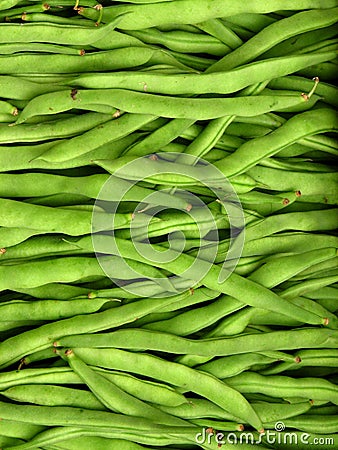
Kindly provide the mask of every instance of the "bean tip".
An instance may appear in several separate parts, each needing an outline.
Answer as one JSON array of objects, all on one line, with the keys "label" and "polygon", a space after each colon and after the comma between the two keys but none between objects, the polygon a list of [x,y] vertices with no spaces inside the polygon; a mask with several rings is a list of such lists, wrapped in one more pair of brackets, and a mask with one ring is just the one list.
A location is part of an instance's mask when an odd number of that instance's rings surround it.
[{"label": "bean tip", "polygon": [[7,250],[4,248],[0,248],[0,255],[1,255],[5,254]]},{"label": "bean tip", "polygon": [[329,318],[324,318],[323,321],[323,325],[326,326],[329,324]]}]

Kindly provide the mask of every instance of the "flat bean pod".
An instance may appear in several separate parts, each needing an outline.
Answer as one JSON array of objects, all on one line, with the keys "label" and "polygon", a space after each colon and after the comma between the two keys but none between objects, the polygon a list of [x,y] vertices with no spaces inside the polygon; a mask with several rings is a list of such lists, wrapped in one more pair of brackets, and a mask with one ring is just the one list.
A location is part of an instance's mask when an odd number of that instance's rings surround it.
[{"label": "flat bean pod", "polygon": [[[76,335],[62,338],[56,341],[56,345],[76,348],[82,345],[91,348],[91,354],[95,354],[94,350],[98,348],[97,355],[102,354],[102,358],[108,356],[113,347],[126,348],[136,351],[143,350],[151,350],[166,351],[171,353],[192,354],[204,356],[222,356],[246,353],[250,351],[259,352],[274,350],[291,349],[298,344],[291,339],[297,339],[299,346],[305,348],[312,345],[315,337],[317,341],[313,348],[332,348],[337,338],[338,333],[334,330],[312,329],[300,329],[284,331],[275,331],[257,334],[249,334],[230,338],[198,340],[184,338],[166,333],[134,328],[132,329],[118,330],[111,333],[91,335]],[[89,364],[94,364],[91,358]],[[81,359],[84,353],[81,351]]]},{"label": "flat bean pod", "polygon": [[[171,362],[146,354],[128,352],[116,349],[109,349],[108,354],[106,349],[96,349],[97,360],[93,365],[104,365],[115,366],[115,369],[132,371],[150,377],[165,381],[176,386],[186,386],[191,390],[209,399],[223,408],[260,430],[262,426],[258,417],[244,397],[238,395],[236,391],[229,389],[226,384],[222,383],[217,379],[208,374],[204,374],[179,364]],[[93,353],[91,349],[85,348],[77,348],[75,350],[78,356],[88,364],[93,364],[88,360],[92,360]],[[108,359],[104,364],[100,359],[103,351]]]},{"label": "flat bean pod", "polygon": [[[123,30],[135,30],[164,25],[172,22],[172,17],[175,17],[175,23],[181,24],[192,23],[198,23],[209,19],[216,18],[227,17],[242,13],[266,13],[277,11],[281,8],[285,10],[297,10],[317,8],[319,9],[334,8],[336,5],[335,1],[317,2],[313,0],[303,0],[296,5],[290,0],[284,1],[282,5],[270,0],[263,3],[257,0],[250,3],[250,5],[234,3],[230,1],[217,0],[210,4],[204,0],[181,0],[179,6],[174,2],[165,2],[159,5],[155,4],[138,5],[128,6],[127,5],[106,7],[103,11],[102,22],[109,22],[120,16],[124,13],[130,13],[123,16],[119,22],[118,27]],[[99,16],[98,12],[92,9],[85,9],[79,13],[86,17],[97,20]]]},{"label": "flat bean pod", "polygon": [[[152,93],[178,95],[215,93],[222,94],[227,94],[232,93],[251,85],[268,80],[275,77],[281,77],[293,73],[303,67],[307,67],[310,61],[328,61],[334,58],[335,52],[325,52],[316,54],[297,55],[255,62],[227,72],[195,74],[176,74],[174,75],[132,72],[126,72],[87,74],[86,73],[77,77],[70,81],[68,80],[64,83],[79,87],[94,89],[121,88],[135,91]],[[262,114],[258,110],[257,115]],[[122,110],[126,108],[121,107]]]},{"label": "flat bean pod", "polygon": [[[82,177],[69,177],[42,173],[6,174],[1,173],[0,176],[0,195],[3,197],[35,197],[45,195],[54,195],[59,193],[80,194],[87,197],[97,199],[100,193],[100,200],[114,201],[118,200],[142,202],[147,199],[163,206],[171,207],[179,209],[181,205],[183,210],[188,210],[192,207],[188,202],[178,196],[172,195],[163,191],[156,192],[156,194],[151,190],[131,183],[125,180],[106,174],[99,174]],[[105,189],[102,189],[105,184]]]},{"label": "flat bean pod", "polygon": [[111,300],[95,298],[84,302],[83,299],[79,300],[70,300],[66,302],[62,301],[44,300],[24,301],[20,300],[0,303],[1,321],[10,320],[23,320],[28,317],[32,320],[58,320],[80,314],[89,314],[93,312],[97,312],[103,306]]},{"label": "flat bean pod", "polygon": [[[100,89],[90,91],[91,95],[95,96],[97,103],[106,103],[117,109],[136,114],[152,114],[163,117],[188,119],[203,120],[211,119],[221,117],[225,115],[232,115],[253,116],[271,111],[280,111],[303,103],[307,100],[300,95],[293,94],[289,95],[262,95],[258,97],[218,98],[191,98],[171,97],[120,89]],[[330,126],[328,125],[322,129],[324,131]]]},{"label": "flat bean pod", "polygon": [[[5,199],[0,199],[1,209],[6,213],[0,217],[0,225],[4,227],[16,227],[21,226],[25,229],[27,222],[27,217],[30,217],[30,225],[33,229],[51,233],[56,232],[72,235],[82,235],[91,233],[92,229],[92,224],[91,222],[92,216],[91,212],[83,211],[60,209],[30,204],[13,200]],[[114,227],[118,228],[120,227],[129,226],[132,219],[131,214],[116,214],[114,217]],[[103,215],[98,217],[97,228],[105,229],[109,221],[109,213],[102,213]],[[105,219],[108,221],[104,224]]]}]

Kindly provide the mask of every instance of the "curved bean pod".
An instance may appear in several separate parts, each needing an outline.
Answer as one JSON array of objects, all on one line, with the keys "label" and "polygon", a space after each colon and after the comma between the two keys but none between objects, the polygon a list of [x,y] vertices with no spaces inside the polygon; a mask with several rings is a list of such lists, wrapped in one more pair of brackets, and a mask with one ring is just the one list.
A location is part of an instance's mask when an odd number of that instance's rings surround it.
[{"label": "curved bean pod", "polygon": [[180,53],[199,53],[217,56],[223,56],[231,51],[231,49],[217,38],[206,34],[199,34],[181,30],[161,31],[153,27],[152,28],[135,31],[128,31],[129,35],[135,37],[141,41],[150,44],[158,44]]},{"label": "curved bean pod", "polygon": [[100,373],[95,372],[80,359],[73,350],[67,350],[63,355],[73,370],[89,388],[98,400],[110,410],[123,413],[129,416],[142,417],[164,425],[189,426],[189,424],[165,413],[125,392],[111,381],[105,378]]},{"label": "curved bean pod", "polygon": [[334,17],[337,13],[338,9],[334,9],[304,11],[281,20],[279,20],[266,27],[244,44],[218,61],[206,70],[206,73],[221,71],[227,71],[251,61],[280,42],[296,35],[309,31],[327,27],[334,24]]},{"label": "curved bean pod", "polygon": [[[161,380],[177,386],[186,386],[191,390],[207,398],[228,411],[250,424],[258,430],[262,429],[261,423],[257,415],[246,400],[234,390],[228,388],[226,384],[221,382],[216,378],[208,374],[196,371],[183,365],[167,361],[147,354],[133,353],[111,348],[107,353],[106,349],[95,349],[97,360],[93,364],[93,355],[95,359],[95,356],[91,348],[76,348],[75,350],[78,356],[88,364],[101,365],[99,366],[108,365],[112,368],[130,371]],[[106,359],[105,364],[102,358],[103,352]]]},{"label": "curved bean pod", "polygon": [[263,159],[273,155],[290,145],[307,136],[324,132],[337,130],[337,124],[336,117],[333,110],[329,109],[322,109],[318,115],[318,110],[308,111],[295,116],[290,119],[283,125],[268,135],[250,141],[244,144],[232,154],[222,160],[216,162],[215,166],[221,170],[227,177],[231,177],[243,173],[255,165]]}]

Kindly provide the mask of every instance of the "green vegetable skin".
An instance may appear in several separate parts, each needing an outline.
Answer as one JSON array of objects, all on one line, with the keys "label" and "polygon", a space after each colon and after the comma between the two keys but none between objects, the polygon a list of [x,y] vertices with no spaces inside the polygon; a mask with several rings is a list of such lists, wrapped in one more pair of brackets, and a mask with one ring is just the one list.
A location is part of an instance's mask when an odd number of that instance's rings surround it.
[{"label": "green vegetable skin", "polygon": [[[336,24],[338,13],[336,0],[109,0],[50,0],[48,4],[37,1],[3,0],[0,4],[0,447],[4,450],[84,450],[203,449],[291,449],[283,433],[293,433],[297,447],[338,448],[337,321],[337,155],[337,51]],[[273,443],[266,434],[282,429]],[[248,444],[248,432],[256,441]]]}]

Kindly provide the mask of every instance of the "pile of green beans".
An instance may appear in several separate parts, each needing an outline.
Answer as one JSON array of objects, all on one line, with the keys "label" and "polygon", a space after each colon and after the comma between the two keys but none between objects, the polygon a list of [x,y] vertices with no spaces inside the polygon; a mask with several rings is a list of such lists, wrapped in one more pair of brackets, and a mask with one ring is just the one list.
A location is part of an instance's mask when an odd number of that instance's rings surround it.
[{"label": "pile of green beans", "polygon": [[337,1],[331,0],[1,0],[0,7],[0,450],[129,450],[308,449],[311,445],[323,450],[338,449],[338,244],[337,105]]}]

